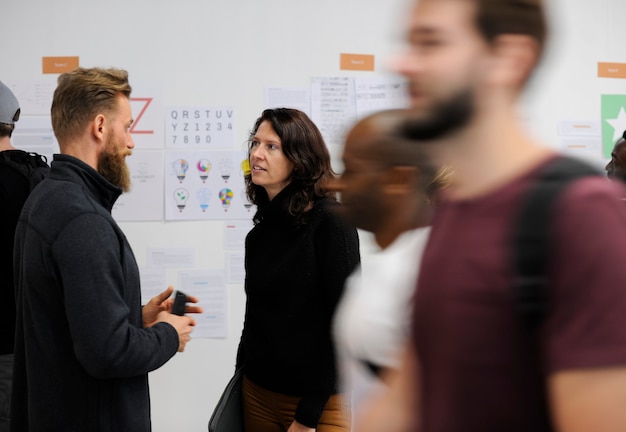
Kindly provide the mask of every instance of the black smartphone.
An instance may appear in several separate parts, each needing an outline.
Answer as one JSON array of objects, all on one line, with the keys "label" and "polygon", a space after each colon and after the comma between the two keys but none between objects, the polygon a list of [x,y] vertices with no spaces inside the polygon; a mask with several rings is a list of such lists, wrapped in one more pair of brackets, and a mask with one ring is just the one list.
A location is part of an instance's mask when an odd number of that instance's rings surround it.
[{"label": "black smartphone", "polygon": [[176,291],[174,299],[174,303],[172,307],[172,314],[178,315],[181,316],[185,314],[185,309],[187,301],[187,296],[183,293],[180,291]]}]

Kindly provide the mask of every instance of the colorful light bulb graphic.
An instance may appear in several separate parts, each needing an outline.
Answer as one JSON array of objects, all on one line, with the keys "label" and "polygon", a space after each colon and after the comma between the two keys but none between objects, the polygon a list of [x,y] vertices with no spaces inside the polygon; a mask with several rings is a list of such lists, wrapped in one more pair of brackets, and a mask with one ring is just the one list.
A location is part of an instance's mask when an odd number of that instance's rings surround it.
[{"label": "colorful light bulb graphic", "polygon": [[209,205],[212,195],[209,189],[207,188],[201,188],[197,190],[196,195],[199,202],[200,207],[204,213],[208,209]]},{"label": "colorful light bulb graphic", "polygon": [[232,169],[232,163],[230,159],[221,159],[218,165],[220,173],[221,176],[223,180],[227,183],[230,177]]},{"label": "colorful light bulb graphic", "polygon": [[187,190],[183,188],[179,188],[174,191],[174,198],[176,202],[177,207],[178,207],[180,212],[182,212],[186,205],[189,197],[189,195]]},{"label": "colorful light bulb graphic", "polygon": [[226,188],[219,190],[219,198],[225,211],[227,211],[231,204],[231,201],[234,195],[231,189]]},{"label": "colorful light bulb graphic", "polygon": [[199,172],[200,179],[201,179],[203,183],[205,183],[208,177],[210,169],[211,169],[211,162],[207,159],[200,159],[197,163],[197,168]]},{"label": "colorful light bulb graphic", "polygon": [[189,168],[189,163],[184,159],[178,159],[173,163],[173,167],[177,177],[180,182],[181,184],[186,177],[186,173]]}]

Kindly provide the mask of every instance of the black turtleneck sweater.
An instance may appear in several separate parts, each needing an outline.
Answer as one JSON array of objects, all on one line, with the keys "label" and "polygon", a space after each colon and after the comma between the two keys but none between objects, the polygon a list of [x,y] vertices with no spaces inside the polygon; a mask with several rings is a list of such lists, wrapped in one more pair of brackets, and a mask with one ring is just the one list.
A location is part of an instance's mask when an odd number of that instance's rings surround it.
[{"label": "black turtleneck sweater", "polygon": [[67,155],[55,155],[48,178],[37,186],[26,201],[16,229],[15,262],[17,321],[11,424],[11,431],[37,431],[147,432],[151,430],[148,372],[158,368],[176,353],[179,345],[177,331],[168,323],[159,323],[150,328],[143,328],[139,272],[133,253],[123,233],[111,216],[111,208],[121,191],[84,162]]},{"label": "black turtleneck sweater", "polygon": [[273,392],[301,397],[294,419],[307,427],[316,427],[328,398],[338,390],[334,348],[331,336],[331,326],[333,314],[343,292],[345,280],[359,262],[359,243],[356,229],[346,225],[331,209],[339,203],[331,199],[320,199],[310,211],[305,224],[297,225],[294,218],[286,209],[287,201],[295,186],[289,185],[267,205],[259,209],[255,218],[259,221],[246,237],[246,277],[245,288],[247,296],[245,321],[237,359],[237,366],[244,366],[245,376],[258,385]]}]

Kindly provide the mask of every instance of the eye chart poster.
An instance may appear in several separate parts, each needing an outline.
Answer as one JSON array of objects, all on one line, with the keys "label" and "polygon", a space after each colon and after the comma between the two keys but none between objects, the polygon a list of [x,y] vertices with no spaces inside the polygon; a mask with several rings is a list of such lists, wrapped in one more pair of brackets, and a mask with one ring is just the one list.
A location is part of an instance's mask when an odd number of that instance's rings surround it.
[{"label": "eye chart poster", "polygon": [[222,150],[206,150],[167,150],[165,157],[165,210],[166,220],[231,220],[251,219],[255,211],[252,204],[248,201],[245,193],[244,172],[244,164],[247,160],[246,151]]},{"label": "eye chart poster", "polygon": [[173,149],[232,148],[234,141],[234,111],[232,107],[222,106],[198,106],[194,107],[173,107],[166,109],[165,127],[166,131],[166,147]]}]

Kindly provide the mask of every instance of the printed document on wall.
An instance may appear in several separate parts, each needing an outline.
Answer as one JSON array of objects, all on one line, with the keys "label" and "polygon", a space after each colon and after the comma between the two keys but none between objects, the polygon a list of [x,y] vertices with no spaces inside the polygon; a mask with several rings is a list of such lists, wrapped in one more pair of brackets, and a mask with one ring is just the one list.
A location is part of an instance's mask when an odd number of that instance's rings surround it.
[{"label": "printed document on wall", "polygon": [[122,194],[115,203],[112,212],[114,218],[118,221],[155,221],[163,219],[164,198],[163,193],[163,152],[159,150],[137,150],[125,159],[131,175],[131,186],[130,191]]},{"label": "printed document on wall", "polygon": [[409,107],[408,90],[408,83],[403,77],[394,75],[376,75],[378,76],[356,77],[355,81],[356,107],[358,117],[362,118],[377,111]]},{"label": "printed document on wall", "polygon": [[[54,92],[57,86],[56,80],[40,79],[32,80],[21,80],[10,82],[4,82],[11,90],[19,102],[21,110],[21,116],[30,115],[42,115],[49,116]],[[19,119],[17,129],[21,120]]]},{"label": "printed document on wall", "polygon": [[154,297],[163,292],[167,288],[166,279],[166,268],[162,267],[140,267],[140,274],[141,289],[142,301],[143,306],[151,300]]},{"label": "printed document on wall", "polygon": [[264,88],[264,107],[269,108],[292,108],[297,109],[305,113],[310,117],[311,116],[310,87],[300,86],[293,86],[289,87],[268,87]]},{"label": "printed document on wall", "polygon": [[197,269],[193,270],[180,271],[178,289],[188,295],[196,296],[199,300],[198,305],[203,308],[202,314],[196,314],[190,315],[196,320],[196,325],[191,335],[192,339],[205,338],[224,338],[228,337],[228,301],[225,277],[223,269]]},{"label": "printed document on wall", "polygon": [[344,136],[349,128],[356,118],[356,110],[354,78],[350,77],[313,77],[311,80],[311,118],[320,130],[325,140],[327,146],[343,146]]}]

